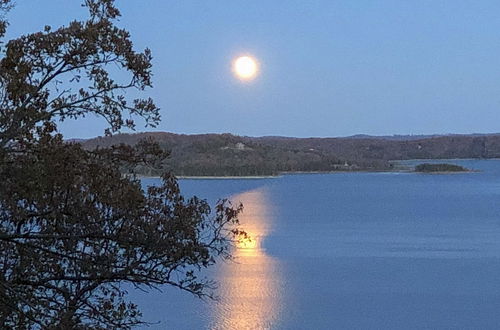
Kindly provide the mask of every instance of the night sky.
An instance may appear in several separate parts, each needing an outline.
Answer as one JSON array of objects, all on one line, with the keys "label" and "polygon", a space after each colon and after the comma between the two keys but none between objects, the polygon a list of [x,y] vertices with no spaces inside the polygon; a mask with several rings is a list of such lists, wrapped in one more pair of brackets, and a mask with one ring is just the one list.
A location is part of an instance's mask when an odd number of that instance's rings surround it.
[{"label": "night sky", "polygon": [[[344,136],[362,133],[376,135],[450,133],[481,133],[500,132],[500,2],[479,0],[359,1],[302,1],[252,1],[218,0],[208,1],[122,0],[117,2],[124,15],[118,24],[130,30],[137,49],[151,48],[154,58],[154,89],[147,91],[146,96],[152,96],[162,111],[162,123],[156,130],[183,133],[227,132],[240,135],[333,136]],[[47,24],[56,27],[85,16],[85,11],[77,0],[21,0],[9,15],[10,24],[9,37],[40,30]],[[105,123],[95,116],[83,120],[63,122],[61,129],[66,137],[91,137],[102,134]],[[230,65],[238,55],[249,54],[256,58],[260,65],[258,76],[248,83],[235,78]],[[139,121],[138,130],[149,130]]]}]

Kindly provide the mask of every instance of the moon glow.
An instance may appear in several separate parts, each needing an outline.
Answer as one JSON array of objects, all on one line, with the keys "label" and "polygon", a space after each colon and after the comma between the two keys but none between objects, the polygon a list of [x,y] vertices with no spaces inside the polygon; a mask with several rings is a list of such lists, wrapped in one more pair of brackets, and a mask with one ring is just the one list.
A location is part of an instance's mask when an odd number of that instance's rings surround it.
[{"label": "moon glow", "polygon": [[233,71],[236,76],[242,80],[249,80],[253,79],[257,75],[258,69],[258,65],[256,60],[250,56],[242,56],[235,59],[233,63]]}]

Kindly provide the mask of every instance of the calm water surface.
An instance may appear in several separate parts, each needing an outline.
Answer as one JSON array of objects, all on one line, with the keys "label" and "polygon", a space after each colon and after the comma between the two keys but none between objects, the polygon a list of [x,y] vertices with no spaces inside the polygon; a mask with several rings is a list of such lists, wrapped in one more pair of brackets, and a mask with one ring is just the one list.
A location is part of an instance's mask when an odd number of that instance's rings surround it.
[{"label": "calm water surface", "polygon": [[[187,195],[195,194],[212,202],[221,197],[229,197],[246,205],[240,220],[255,240],[235,252],[237,263],[221,263],[208,274],[219,281],[219,302],[204,302],[176,289],[168,288],[162,293],[131,292],[132,299],[139,303],[147,320],[157,323],[151,329],[500,329],[500,160],[458,160],[452,162],[481,172],[445,175],[402,173],[362,173],[290,175],[274,179],[238,180],[182,180],[181,186]],[[144,183],[155,183],[151,178]]]}]

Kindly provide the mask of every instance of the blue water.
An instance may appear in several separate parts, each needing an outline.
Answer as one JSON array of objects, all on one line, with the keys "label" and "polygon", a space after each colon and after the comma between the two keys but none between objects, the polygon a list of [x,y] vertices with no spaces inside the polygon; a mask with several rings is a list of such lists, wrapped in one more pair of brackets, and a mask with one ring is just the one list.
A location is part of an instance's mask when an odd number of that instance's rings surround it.
[{"label": "blue water", "polygon": [[[357,173],[290,175],[272,179],[236,180],[181,180],[181,187],[187,195],[195,194],[212,202],[223,196],[244,202],[245,210],[242,219],[255,239],[256,245],[235,250],[237,262],[220,264],[207,274],[219,281],[219,302],[204,302],[176,289],[166,288],[164,292],[139,293],[131,291],[131,296],[142,308],[146,321],[158,322],[151,329],[500,329],[500,160],[456,160],[451,162],[474,169],[479,172],[443,175],[406,173]],[[152,178],[144,183],[155,183]]]}]

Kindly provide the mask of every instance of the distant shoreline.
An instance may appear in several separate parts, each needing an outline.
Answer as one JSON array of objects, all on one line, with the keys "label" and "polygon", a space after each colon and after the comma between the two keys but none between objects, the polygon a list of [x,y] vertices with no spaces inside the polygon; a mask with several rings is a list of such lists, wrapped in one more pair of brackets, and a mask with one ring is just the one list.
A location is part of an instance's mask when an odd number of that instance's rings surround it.
[{"label": "distant shoreline", "polygon": [[[186,180],[207,180],[236,179],[273,179],[280,178],[284,175],[266,175],[264,176],[176,176],[176,178]],[[137,177],[140,179],[158,179],[162,177],[158,176],[152,176],[138,175]]]},{"label": "distant shoreline", "polygon": [[90,150],[123,144],[133,146],[145,138],[155,140],[161,149],[169,152],[170,158],[157,168],[151,169],[146,165],[138,165],[136,172],[149,176],[160,176],[164,166],[183,179],[249,179],[272,178],[286,174],[304,173],[389,172],[412,170],[404,168],[405,163],[412,160],[431,161],[437,160],[496,159],[500,157],[500,134],[488,135],[440,136],[414,139],[410,136],[389,138],[380,138],[361,136],[349,138],[314,138],[252,137],[221,134],[183,135],[164,132],[146,132],[134,134],[119,134],[109,137],[92,139],[84,141],[84,148]]},{"label": "distant shoreline", "polygon": [[[443,175],[456,174],[475,173],[482,172],[477,170],[459,171],[448,171],[426,172],[420,172],[412,170],[402,169],[398,170],[374,170],[373,171],[367,170],[338,171],[314,171],[284,172],[277,175],[264,175],[260,176],[256,175],[252,176],[176,176],[176,178],[184,180],[236,180],[240,179],[244,180],[255,179],[276,179],[281,178],[287,175],[298,175],[305,174],[303,175],[320,174],[335,174],[358,173],[405,173],[422,174]],[[157,179],[162,178],[159,176],[136,175],[138,179]]]},{"label": "distant shoreline", "polygon": [[229,179],[274,179],[282,177],[283,175],[266,175],[264,176],[177,176],[178,179],[189,180],[202,180],[206,179],[210,180]]},{"label": "distant shoreline", "polygon": [[[276,179],[281,178],[287,175],[316,174],[332,174],[355,173],[392,173],[407,172],[411,173],[414,171],[402,170],[353,170],[349,171],[299,171],[283,172],[276,175],[264,175],[242,176],[176,176],[176,178],[186,180],[221,180],[228,179],[226,180],[237,179]],[[137,175],[137,178],[142,179],[158,179],[162,176],[157,176]]]}]

